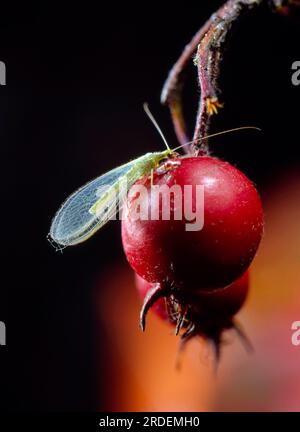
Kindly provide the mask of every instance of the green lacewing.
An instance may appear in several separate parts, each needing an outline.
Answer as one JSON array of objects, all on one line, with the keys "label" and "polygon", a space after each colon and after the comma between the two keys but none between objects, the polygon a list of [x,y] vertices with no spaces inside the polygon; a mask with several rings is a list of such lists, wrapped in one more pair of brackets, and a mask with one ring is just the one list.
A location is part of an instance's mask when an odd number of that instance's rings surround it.
[{"label": "green lacewing", "polygon": [[[176,155],[176,150],[184,146],[177,147],[173,149],[170,148],[163,134],[148,108],[147,104],[144,104],[144,109],[161,136],[166,146],[166,150],[159,152],[150,152],[112,170],[98,177],[81,187],[69,196],[56,213],[52,221],[48,237],[50,242],[52,243],[59,249],[80,243],[86,240],[90,237],[116,215],[117,208],[121,209],[130,188],[136,181],[146,175],[150,174],[152,170],[156,169],[162,161],[167,159]],[[236,128],[210,135],[206,138],[242,129],[259,129],[251,126]]]}]

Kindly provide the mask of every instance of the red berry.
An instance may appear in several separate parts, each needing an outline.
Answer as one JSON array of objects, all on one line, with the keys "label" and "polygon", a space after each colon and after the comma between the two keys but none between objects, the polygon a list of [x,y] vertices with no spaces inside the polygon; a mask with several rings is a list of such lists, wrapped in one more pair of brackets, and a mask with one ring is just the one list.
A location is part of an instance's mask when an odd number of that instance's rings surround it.
[{"label": "red berry", "polygon": [[199,295],[199,312],[211,317],[222,320],[224,318],[233,317],[242,307],[247,297],[249,289],[249,271],[247,271],[228,287],[211,292],[204,292]]},{"label": "red berry", "polygon": [[[148,216],[152,211],[159,214],[158,220],[142,220],[136,217],[136,194],[129,194],[122,221],[122,237],[124,250],[131,267],[148,282],[159,282],[162,286],[177,287],[181,292],[189,291],[193,294],[206,290],[211,290],[229,285],[245,272],[255,255],[261,239],[263,230],[263,213],[260,197],[250,180],[241,172],[230,164],[209,156],[193,157],[175,158],[172,166],[167,170],[156,170],[153,177],[153,184],[160,186],[166,185],[170,187],[180,185],[182,193],[182,214],[184,214],[183,202],[185,198],[194,211],[198,209],[196,199],[196,185],[204,185],[204,228],[197,231],[187,231],[186,224],[191,222],[184,217],[180,220],[174,220],[175,199],[171,200],[170,220],[162,220],[162,199],[158,201],[153,199],[151,193],[151,180],[143,177],[138,183],[146,186],[148,194],[139,197],[139,202],[148,209]],[[191,185],[193,193],[191,198],[184,190],[184,185]]]}]

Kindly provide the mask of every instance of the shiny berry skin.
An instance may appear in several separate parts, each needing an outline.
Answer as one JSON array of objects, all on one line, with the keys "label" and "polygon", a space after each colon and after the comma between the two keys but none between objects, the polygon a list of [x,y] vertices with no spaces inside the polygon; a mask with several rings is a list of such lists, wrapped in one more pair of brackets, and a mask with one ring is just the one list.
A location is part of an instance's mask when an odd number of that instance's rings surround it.
[{"label": "shiny berry skin", "polygon": [[158,205],[159,220],[142,220],[132,216],[132,210],[135,206],[135,195],[129,196],[122,220],[122,238],[124,250],[128,261],[136,273],[149,282],[158,282],[163,285],[176,286],[180,290],[196,294],[205,290],[210,291],[229,285],[242,275],[249,266],[257,251],[263,232],[263,212],[260,197],[250,180],[240,171],[228,163],[210,156],[192,157],[173,158],[172,166],[165,171],[161,168],[154,173],[153,180],[154,185],[181,186],[184,195],[184,185],[192,185],[192,209],[196,210],[196,185],[204,185],[204,227],[197,231],[186,231],[188,221],[184,217],[180,220],[174,220],[174,200],[171,204],[171,220],[162,220],[162,203],[151,199],[151,183],[149,178],[143,178],[138,182],[145,185],[149,193],[144,196],[144,204],[151,212]]}]

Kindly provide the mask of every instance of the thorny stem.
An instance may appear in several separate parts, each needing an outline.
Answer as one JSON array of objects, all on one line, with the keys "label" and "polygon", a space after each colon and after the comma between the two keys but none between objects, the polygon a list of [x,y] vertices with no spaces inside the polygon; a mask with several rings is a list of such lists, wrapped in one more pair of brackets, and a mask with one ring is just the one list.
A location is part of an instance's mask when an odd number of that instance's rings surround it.
[{"label": "thorny stem", "polygon": [[[161,95],[161,103],[169,106],[175,130],[178,140],[181,145],[184,144],[190,140],[187,134],[187,130],[182,108],[182,93],[184,78],[184,72],[199,43],[208,29],[210,23],[208,20],[195,35],[189,44],[186,45],[183,52],[171,70],[163,87]],[[186,147],[184,147],[185,151]]]},{"label": "thorny stem", "polygon": [[184,147],[185,151],[197,154],[204,154],[208,152],[207,141],[200,138],[209,133],[210,122],[212,114],[217,114],[219,108],[224,106],[219,100],[220,89],[218,87],[218,81],[220,70],[220,64],[223,58],[224,47],[231,30],[234,23],[239,21],[243,14],[264,3],[280,13],[284,9],[291,9],[299,5],[299,0],[229,0],[215,13],[214,13],[195,35],[189,44],[187,44],[183,52],[171,70],[162,90],[161,97],[161,102],[169,106],[176,134],[179,142],[183,144],[189,141],[187,133],[187,129],[182,107],[182,93],[184,81],[184,72],[196,50],[195,64],[197,65],[199,83],[201,91],[198,112],[193,139],[193,143],[190,148]]},{"label": "thorny stem", "polygon": [[195,153],[200,153],[204,154],[208,152],[207,140],[201,140],[202,137],[208,134],[212,114],[218,114],[218,109],[224,106],[219,100],[218,80],[220,72],[220,66],[223,56],[224,47],[231,29],[234,22],[237,22],[244,13],[261,4],[265,0],[228,0],[225,4],[210,20],[210,24],[208,30],[198,46],[195,62],[197,65],[199,82],[201,90],[198,113],[197,117],[192,146]]}]

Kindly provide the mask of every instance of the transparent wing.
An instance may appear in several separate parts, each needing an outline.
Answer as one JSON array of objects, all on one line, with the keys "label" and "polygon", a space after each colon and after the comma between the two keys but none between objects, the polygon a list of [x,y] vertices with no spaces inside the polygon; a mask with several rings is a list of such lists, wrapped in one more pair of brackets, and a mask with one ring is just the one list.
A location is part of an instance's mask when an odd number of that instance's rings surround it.
[{"label": "transparent wing", "polygon": [[49,235],[56,244],[64,246],[74,245],[78,243],[82,242],[91,236],[109,220],[113,218],[118,210],[121,200],[125,197],[128,190],[132,185],[140,176],[139,161],[144,157],[141,157],[110,171],[107,173],[91,181],[70,195],[57,212],[52,222]]}]

